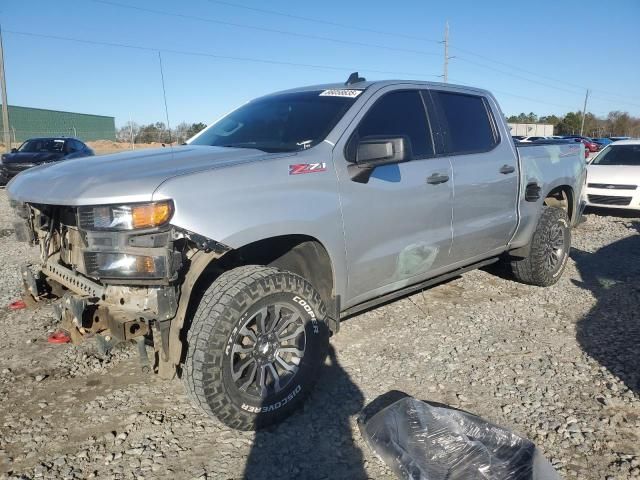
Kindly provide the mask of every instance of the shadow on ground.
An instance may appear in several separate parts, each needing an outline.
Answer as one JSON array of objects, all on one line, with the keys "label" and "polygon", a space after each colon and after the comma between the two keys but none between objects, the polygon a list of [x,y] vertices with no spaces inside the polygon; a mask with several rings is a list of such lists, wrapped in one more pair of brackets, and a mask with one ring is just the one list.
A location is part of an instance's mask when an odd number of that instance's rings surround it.
[{"label": "shadow on ground", "polygon": [[[577,324],[577,339],[583,350],[621,380],[632,391],[640,394],[640,235],[635,234],[606,246],[593,253],[573,249],[571,255],[581,275],[582,282],[574,282],[580,286],[591,291],[597,301],[595,307]],[[630,222],[627,227],[640,233],[640,222]]]},{"label": "shadow on ground", "polygon": [[584,213],[586,214],[590,214],[609,217],[612,216],[623,218],[640,218],[640,211],[638,210],[621,209],[609,208],[587,207]]},{"label": "shadow on ground", "polygon": [[349,479],[358,480],[367,478],[363,464],[363,454],[352,438],[359,433],[352,431],[350,421],[364,406],[364,396],[339,363],[332,346],[329,353],[329,364],[323,367],[318,383],[311,396],[304,404],[303,409],[279,425],[257,432],[245,469],[244,476],[248,480],[261,479]]}]

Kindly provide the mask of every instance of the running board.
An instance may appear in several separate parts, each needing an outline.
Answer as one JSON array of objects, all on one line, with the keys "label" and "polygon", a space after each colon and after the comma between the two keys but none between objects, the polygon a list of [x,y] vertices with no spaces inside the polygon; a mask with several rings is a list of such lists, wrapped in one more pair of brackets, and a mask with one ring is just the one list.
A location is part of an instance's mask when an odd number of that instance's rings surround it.
[{"label": "running board", "polygon": [[445,281],[460,275],[466,272],[480,268],[497,262],[500,257],[493,257],[488,259],[469,265],[429,279],[420,283],[403,288],[375,298],[349,308],[341,312],[341,320],[345,318],[396,299]]}]

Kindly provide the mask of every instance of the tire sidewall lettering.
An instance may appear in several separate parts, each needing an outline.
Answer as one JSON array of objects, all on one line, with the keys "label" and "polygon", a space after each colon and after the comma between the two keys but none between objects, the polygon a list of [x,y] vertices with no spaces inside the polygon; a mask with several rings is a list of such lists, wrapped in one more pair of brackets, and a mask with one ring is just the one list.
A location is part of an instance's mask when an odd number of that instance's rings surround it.
[{"label": "tire sidewall lettering", "polygon": [[316,315],[313,309],[306,300],[297,295],[293,297],[293,301],[299,304],[309,315],[312,325],[314,334],[319,334],[319,327]]},{"label": "tire sidewall lettering", "polygon": [[[304,391],[305,387],[303,383],[298,382],[293,384],[280,394],[283,396],[268,404],[260,404],[243,395],[237,397],[237,393],[233,396],[237,398],[236,407],[248,413],[256,415],[272,414],[283,409],[292,404],[297,397]],[[309,342],[310,336],[313,332],[313,337],[321,337],[322,328],[315,311],[322,311],[321,305],[317,309],[313,307],[310,301],[306,300],[302,293],[284,291],[274,292],[275,295],[284,295],[292,305],[296,307],[303,319],[306,317],[307,342]],[[223,358],[230,355],[233,345],[238,334],[248,317],[254,314],[256,304],[268,297],[268,296],[251,303],[241,316],[231,331],[225,345]],[[310,344],[311,350],[304,355],[316,355],[314,346]],[[223,360],[224,365],[223,370],[226,369],[227,361]]]}]

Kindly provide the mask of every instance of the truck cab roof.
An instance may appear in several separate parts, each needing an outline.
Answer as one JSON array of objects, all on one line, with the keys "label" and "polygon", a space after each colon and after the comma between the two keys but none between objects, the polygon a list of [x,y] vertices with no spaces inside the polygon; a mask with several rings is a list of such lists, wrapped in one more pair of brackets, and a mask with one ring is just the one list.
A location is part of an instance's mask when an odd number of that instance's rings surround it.
[{"label": "truck cab roof", "polygon": [[293,88],[280,91],[265,95],[265,97],[276,95],[309,91],[328,90],[366,90],[373,89],[378,90],[384,87],[396,85],[412,85],[421,86],[431,89],[436,89],[440,88],[462,90],[485,96],[491,96],[490,92],[486,90],[463,85],[439,82],[420,81],[416,80],[388,79],[390,80],[362,81],[349,84],[343,83],[333,83],[312,85]]}]

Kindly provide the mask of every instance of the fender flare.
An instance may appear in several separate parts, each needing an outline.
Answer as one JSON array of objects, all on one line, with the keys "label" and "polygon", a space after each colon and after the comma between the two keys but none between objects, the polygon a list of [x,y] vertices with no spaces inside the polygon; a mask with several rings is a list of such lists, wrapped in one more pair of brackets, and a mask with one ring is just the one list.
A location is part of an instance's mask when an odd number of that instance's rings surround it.
[{"label": "fender flare", "polygon": [[180,292],[176,314],[172,319],[166,321],[170,323],[168,343],[168,355],[158,355],[158,373],[161,378],[170,379],[175,376],[177,367],[180,363],[184,347],[182,339],[182,330],[184,326],[194,287],[208,266],[215,260],[224,255],[218,252],[211,251],[197,250],[189,260],[190,264],[183,282],[180,287]]}]

